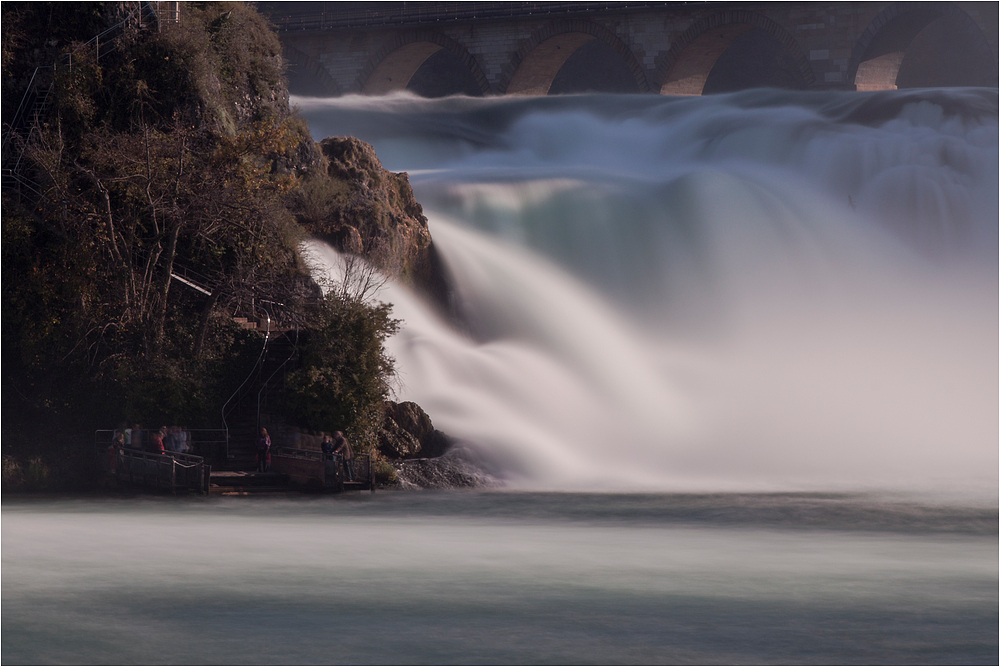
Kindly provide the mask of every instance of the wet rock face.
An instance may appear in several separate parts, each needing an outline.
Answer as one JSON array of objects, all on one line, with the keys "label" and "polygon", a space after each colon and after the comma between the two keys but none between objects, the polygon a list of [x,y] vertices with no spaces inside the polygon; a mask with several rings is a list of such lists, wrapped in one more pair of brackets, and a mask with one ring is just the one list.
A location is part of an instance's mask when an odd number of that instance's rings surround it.
[{"label": "wet rock face", "polygon": [[392,173],[383,168],[371,145],[352,137],[328,137],[317,144],[323,157],[320,172],[314,174],[308,188],[308,197],[299,216],[301,223],[313,234],[329,242],[343,252],[363,255],[385,272],[413,283],[416,275],[425,273],[431,239],[421,205],[416,201],[406,173]]},{"label": "wet rock face", "polygon": [[498,488],[503,486],[502,481],[481,468],[464,455],[461,447],[456,447],[443,456],[437,458],[415,459],[391,462],[397,472],[398,486],[403,489],[452,489],[475,488]]},{"label": "wet rock face", "polygon": [[392,419],[392,418],[385,416],[378,437],[378,444],[380,452],[389,459],[401,459],[413,457],[419,454],[421,448],[419,440],[401,427]]},{"label": "wet rock face", "polygon": [[418,456],[422,458],[439,457],[447,451],[451,444],[450,439],[443,433],[435,429],[428,415],[414,402],[387,402],[386,409],[379,435],[379,448],[383,455],[390,459],[406,459]]}]

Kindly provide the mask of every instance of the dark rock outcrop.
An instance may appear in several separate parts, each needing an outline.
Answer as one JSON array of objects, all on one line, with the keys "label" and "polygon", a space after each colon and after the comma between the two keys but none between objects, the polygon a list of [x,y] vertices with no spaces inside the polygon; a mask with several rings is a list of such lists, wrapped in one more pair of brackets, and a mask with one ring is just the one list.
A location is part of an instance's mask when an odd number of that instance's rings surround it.
[{"label": "dark rock outcrop", "polygon": [[442,289],[441,267],[434,253],[426,218],[414,195],[406,173],[393,173],[383,168],[371,145],[352,137],[329,137],[319,142],[320,164],[307,176],[294,204],[297,221],[313,235],[333,244],[338,250],[363,256],[384,272],[437,295]]},{"label": "dark rock outcrop", "polygon": [[452,444],[448,436],[434,428],[430,418],[415,402],[387,402],[385,413],[378,437],[380,452],[389,459],[407,459],[419,456],[423,458],[442,456]]}]

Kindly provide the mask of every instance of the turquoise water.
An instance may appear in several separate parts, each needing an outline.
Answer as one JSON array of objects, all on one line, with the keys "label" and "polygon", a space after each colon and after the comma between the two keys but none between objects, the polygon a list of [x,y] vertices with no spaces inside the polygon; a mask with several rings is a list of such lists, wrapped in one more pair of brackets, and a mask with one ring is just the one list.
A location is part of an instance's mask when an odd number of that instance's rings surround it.
[{"label": "turquoise water", "polygon": [[243,499],[157,499],[6,501],[2,513],[2,657],[4,664],[508,664],[831,663],[984,664],[998,661],[997,508],[988,506],[920,503],[908,499],[854,495],[762,494],[623,495],[490,492],[382,492],[338,497]]}]

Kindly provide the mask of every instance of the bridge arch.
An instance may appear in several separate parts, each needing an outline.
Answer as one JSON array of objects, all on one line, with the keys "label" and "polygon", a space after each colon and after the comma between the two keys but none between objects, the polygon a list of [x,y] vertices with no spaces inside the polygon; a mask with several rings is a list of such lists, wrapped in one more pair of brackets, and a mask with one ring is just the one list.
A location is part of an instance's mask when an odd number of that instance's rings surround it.
[{"label": "bridge arch", "polygon": [[714,13],[695,22],[673,42],[669,50],[658,59],[656,71],[660,82],[659,93],[667,95],[701,95],[712,69],[722,54],[738,38],[755,28],[762,31],[777,41],[792,60],[804,84],[809,87],[815,83],[815,76],[809,61],[796,40],[781,25],[756,12],[741,10],[729,10]]},{"label": "bridge arch", "polygon": [[560,69],[579,48],[596,39],[607,45],[620,57],[634,79],[639,92],[650,92],[650,87],[643,69],[628,45],[610,30],[596,23],[583,19],[555,20],[547,24],[522,43],[504,68],[503,76],[497,86],[497,94],[532,95],[547,95]]},{"label": "bridge arch", "polygon": [[283,59],[285,63],[289,89],[297,94],[321,97],[336,97],[342,94],[341,88],[330,76],[326,69],[316,60],[304,52],[289,45],[285,44],[282,50]]},{"label": "bridge arch", "polygon": [[992,80],[981,85],[996,85],[996,56],[981,28],[967,13],[954,3],[946,2],[897,2],[884,9],[872,21],[861,35],[854,47],[848,69],[848,78],[858,91],[889,90],[897,88],[897,79],[908,48],[921,33],[932,23],[941,19],[951,22],[957,29],[963,47],[984,55],[983,60],[989,60],[994,70]]},{"label": "bridge arch", "polygon": [[435,31],[418,29],[404,31],[396,34],[371,57],[356,79],[354,88],[362,94],[377,95],[404,90],[419,68],[433,55],[442,50],[446,50],[455,56],[467,70],[483,94],[489,93],[489,84],[481,66],[474,56],[462,45],[453,39]]}]

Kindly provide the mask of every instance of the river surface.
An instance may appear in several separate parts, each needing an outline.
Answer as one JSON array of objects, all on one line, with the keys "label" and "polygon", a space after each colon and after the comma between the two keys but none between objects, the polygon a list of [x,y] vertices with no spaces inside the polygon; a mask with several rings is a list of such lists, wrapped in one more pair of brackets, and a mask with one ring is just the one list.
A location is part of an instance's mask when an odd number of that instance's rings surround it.
[{"label": "river surface", "polygon": [[3,664],[848,664],[995,664],[998,656],[997,508],[920,503],[897,497],[791,494],[585,494],[467,491],[463,492],[383,492],[316,498],[148,498],[3,503]]},{"label": "river surface", "polygon": [[[753,91],[688,99],[630,96],[419,100],[409,96],[298,101],[315,137],[352,134],[372,143],[387,169],[408,172],[453,287],[447,314],[396,283],[378,295],[404,323],[387,345],[397,364],[396,398],[416,401],[457,444],[448,461],[500,487],[492,490],[376,493],[313,498],[5,500],[2,510],[2,658],[4,663],[481,664],[797,663],[996,664],[998,660],[998,97],[995,88],[869,93]],[[337,278],[338,254],[313,242],[314,271]]]}]

